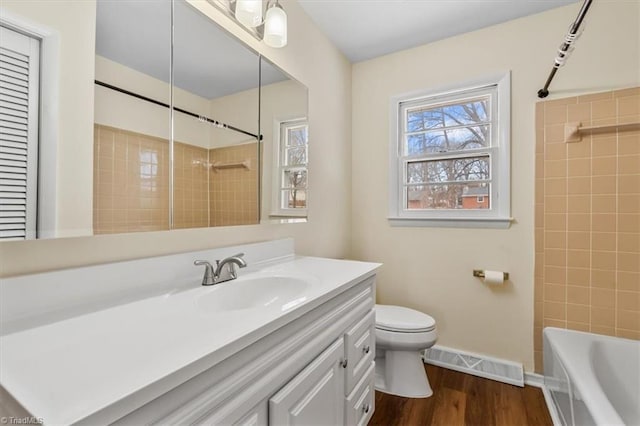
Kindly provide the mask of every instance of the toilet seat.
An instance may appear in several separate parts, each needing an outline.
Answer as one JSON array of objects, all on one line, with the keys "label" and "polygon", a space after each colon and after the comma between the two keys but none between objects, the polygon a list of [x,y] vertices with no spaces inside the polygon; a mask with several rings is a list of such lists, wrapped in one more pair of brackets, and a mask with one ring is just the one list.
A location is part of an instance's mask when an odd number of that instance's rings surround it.
[{"label": "toilet seat", "polygon": [[389,305],[377,305],[376,303],[375,308],[376,315],[375,322],[375,327],[380,330],[404,333],[419,333],[428,332],[435,329],[435,320],[430,316],[421,312],[411,309],[405,307]]}]

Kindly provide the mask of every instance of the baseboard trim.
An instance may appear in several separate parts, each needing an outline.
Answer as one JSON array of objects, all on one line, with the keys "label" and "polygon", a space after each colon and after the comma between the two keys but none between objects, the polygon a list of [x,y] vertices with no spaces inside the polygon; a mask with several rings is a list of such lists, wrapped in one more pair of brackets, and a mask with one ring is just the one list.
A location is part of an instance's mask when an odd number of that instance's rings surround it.
[{"label": "baseboard trim", "polygon": [[524,378],[524,370],[522,364],[517,363],[484,355],[467,352],[452,348],[436,345],[431,348],[426,350],[423,355],[424,362],[434,365],[493,380],[517,386],[523,387],[525,383]]},{"label": "baseboard trim", "polygon": [[544,376],[541,375],[537,373],[528,372],[524,372],[524,381],[525,385],[541,388],[545,388],[544,380]]}]

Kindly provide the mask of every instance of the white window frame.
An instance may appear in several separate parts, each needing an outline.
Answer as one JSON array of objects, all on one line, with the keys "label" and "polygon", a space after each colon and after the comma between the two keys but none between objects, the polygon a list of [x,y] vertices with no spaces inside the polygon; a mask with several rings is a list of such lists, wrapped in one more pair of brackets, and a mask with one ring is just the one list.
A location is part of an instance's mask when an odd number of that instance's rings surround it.
[{"label": "white window frame", "polygon": [[[424,226],[505,228],[511,224],[510,208],[510,72],[487,76],[456,85],[402,94],[391,98],[389,114],[390,118],[389,153],[389,221],[392,226]],[[409,157],[404,155],[403,124],[403,113],[409,103],[435,103],[439,101],[454,101],[469,96],[469,92],[477,92],[484,88],[489,92],[494,89],[492,97],[492,142],[490,147],[471,150],[476,155],[490,155],[491,203],[489,209],[439,209],[419,210],[407,209],[404,188],[406,165]],[[437,159],[445,159],[452,156],[445,153]]]},{"label": "white window frame", "polygon": [[[308,139],[305,147],[307,161],[304,165],[290,166],[285,166],[286,129],[295,127],[306,126],[308,136],[308,122],[306,117],[298,117],[294,118],[274,121],[274,139],[276,142],[276,148],[274,151],[274,163],[275,165],[273,178],[272,207],[270,216],[275,217],[307,217],[309,195],[308,182],[309,171],[308,168]],[[283,172],[288,169],[304,169],[307,173],[307,187],[304,189],[307,203],[307,208],[289,208],[283,207],[284,203],[282,197],[283,190],[285,190],[283,180]]]}]

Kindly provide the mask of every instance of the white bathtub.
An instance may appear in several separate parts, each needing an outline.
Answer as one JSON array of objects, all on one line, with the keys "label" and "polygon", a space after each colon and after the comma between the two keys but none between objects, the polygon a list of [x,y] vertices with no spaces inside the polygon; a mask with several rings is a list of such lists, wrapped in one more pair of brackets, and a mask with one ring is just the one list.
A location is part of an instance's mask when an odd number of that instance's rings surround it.
[{"label": "white bathtub", "polygon": [[545,385],[550,392],[562,423],[572,426],[593,425],[640,425],[640,341],[548,327],[544,329],[544,367]]}]

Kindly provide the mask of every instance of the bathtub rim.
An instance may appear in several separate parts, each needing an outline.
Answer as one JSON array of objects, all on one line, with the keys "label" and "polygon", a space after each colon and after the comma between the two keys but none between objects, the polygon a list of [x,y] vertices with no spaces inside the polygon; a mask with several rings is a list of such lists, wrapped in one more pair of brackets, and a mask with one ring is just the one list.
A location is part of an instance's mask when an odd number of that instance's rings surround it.
[{"label": "bathtub rim", "polygon": [[[640,344],[637,340],[553,327],[543,328],[544,342],[548,342],[551,347],[551,352],[557,355],[574,387],[579,390],[581,397],[593,419],[598,424],[625,424],[617,411],[602,388],[591,365],[590,349],[594,341],[617,341],[621,340]],[[570,363],[565,361],[568,357],[575,361]],[[579,374],[583,371],[590,371],[590,374]]]}]

